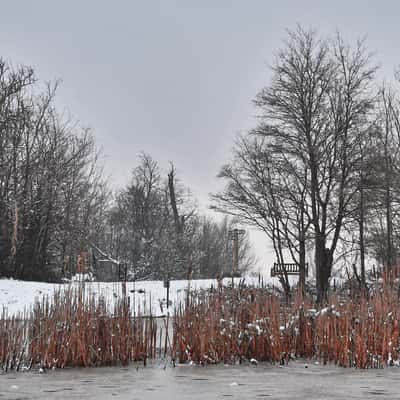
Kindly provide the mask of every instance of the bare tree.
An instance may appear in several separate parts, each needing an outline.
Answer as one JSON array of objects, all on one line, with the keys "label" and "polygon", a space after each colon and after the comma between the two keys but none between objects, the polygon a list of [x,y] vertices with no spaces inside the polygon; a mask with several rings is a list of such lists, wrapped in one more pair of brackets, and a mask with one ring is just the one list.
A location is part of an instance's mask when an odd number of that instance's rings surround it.
[{"label": "bare tree", "polygon": [[[236,143],[234,150],[234,157],[232,162],[221,169],[219,176],[227,181],[225,190],[211,196],[213,203],[212,208],[216,210],[232,216],[249,225],[262,230],[272,242],[275,254],[279,264],[283,266],[285,262],[284,252],[288,249],[293,252],[301,253],[297,236],[298,228],[294,230],[289,210],[284,210],[282,206],[283,202],[283,191],[280,185],[277,159],[273,158],[268,148],[266,138],[259,136],[251,135],[247,137],[240,137]],[[287,271],[283,267],[283,273],[279,278],[286,295],[289,296],[290,286]],[[304,272],[305,270],[305,247],[304,250],[304,261]]]},{"label": "bare tree", "polygon": [[[264,201],[264,206],[256,206],[257,213],[269,222],[260,226],[273,240],[282,235],[289,250],[295,248],[289,241],[297,242],[299,258],[304,263],[304,244],[308,237],[313,237],[316,269],[318,300],[322,301],[326,298],[335,253],[342,228],[348,217],[349,205],[357,190],[354,186],[355,167],[359,162],[359,144],[368,126],[368,118],[374,104],[372,84],[376,68],[370,65],[370,57],[360,40],[353,49],[343,41],[339,34],[332,40],[321,39],[314,31],[306,31],[299,27],[289,33],[283,49],[278,52],[276,60],[272,68],[273,76],[271,84],[260,91],[254,102],[261,112],[259,126],[253,133],[263,137],[270,163],[264,163],[263,172],[268,178],[257,189],[257,194],[269,190],[268,201]],[[231,169],[224,168],[222,175],[229,178],[226,196],[217,196],[216,200],[224,200],[225,206],[230,205],[245,217],[248,212],[242,205],[243,192],[253,201],[255,191],[244,187],[242,182],[246,182],[250,188],[252,178],[238,179]],[[298,232],[287,229],[288,225],[300,227]],[[249,163],[255,156],[247,155],[243,163]],[[277,192],[270,187],[285,188]],[[275,172],[271,176],[271,164]],[[280,252],[277,245],[277,259]]]},{"label": "bare tree", "polygon": [[96,158],[96,151],[93,137],[87,132],[81,133],[75,124],[63,119],[56,111],[53,103],[58,83],[45,85],[45,90],[38,89],[32,68],[22,67],[14,68],[0,59],[0,218],[2,225],[0,236],[0,247],[2,256],[0,262],[0,274],[24,279],[59,280],[63,273],[64,256],[69,248],[70,263],[75,266],[77,257],[82,248],[82,237],[90,231],[104,199],[101,195],[104,185]]}]

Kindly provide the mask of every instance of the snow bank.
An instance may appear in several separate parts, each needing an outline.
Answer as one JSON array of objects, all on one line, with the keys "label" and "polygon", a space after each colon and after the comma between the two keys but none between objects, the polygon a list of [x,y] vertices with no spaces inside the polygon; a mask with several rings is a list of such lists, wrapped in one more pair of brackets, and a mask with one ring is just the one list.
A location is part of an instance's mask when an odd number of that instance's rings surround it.
[{"label": "snow bank", "polygon": [[[3,279],[0,279],[0,304],[1,310],[5,309],[8,315],[14,315],[28,311],[35,302],[42,299],[45,295],[51,299],[54,291],[63,290],[70,287],[78,287],[79,282],[75,282],[63,284],[54,284]],[[140,312],[146,314],[161,315],[165,314],[167,310],[166,299],[167,292],[162,281],[142,281],[138,282],[126,282],[126,294],[130,297],[130,301],[136,312]],[[122,286],[121,282],[85,282],[85,290],[90,293],[96,296],[102,295],[111,306],[113,305],[116,300],[122,297]],[[189,283],[187,280],[170,281],[170,308],[184,300]],[[217,287],[217,281],[213,279],[208,279],[204,280],[194,280],[190,281],[190,290],[204,289],[208,289],[212,287]],[[258,284],[258,278],[246,277],[244,282],[257,286]],[[277,281],[270,278],[264,278],[264,284],[273,284],[278,285]],[[223,284],[226,285],[232,282],[230,278],[223,279]],[[242,278],[235,278],[235,284],[238,284]]]}]

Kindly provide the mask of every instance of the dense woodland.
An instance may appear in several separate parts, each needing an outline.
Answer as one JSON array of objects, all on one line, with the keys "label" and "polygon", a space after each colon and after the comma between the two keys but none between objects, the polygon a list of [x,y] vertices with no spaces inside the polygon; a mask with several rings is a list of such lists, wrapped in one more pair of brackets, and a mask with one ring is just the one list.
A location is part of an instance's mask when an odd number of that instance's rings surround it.
[{"label": "dense woodland", "polygon": [[[0,59],[0,277],[12,277],[18,279],[56,281],[69,278],[77,272],[80,255],[85,255],[84,270],[96,274],[100,268],[118,267],[127,279],[171,279],[221,276],[232,270],[232,243],[228,235],[234,221],[226,218],[218,222],[200,214],[188,190],[178,180],[173,165],[165,173],[149,155],[141,154],[138,167],[132,166],[132,178],[125,188],[112,192],[102,173],[101,155],[96,146],[94,136],[89,130],[81,129],[76,122],[66,119],[53,106],[58,84],[43,86],[38,83],[33,70],[27,67],[15,67]],[[254,265],[248,236],[240,237],[239,249],[240,267],[244,271]]]}]

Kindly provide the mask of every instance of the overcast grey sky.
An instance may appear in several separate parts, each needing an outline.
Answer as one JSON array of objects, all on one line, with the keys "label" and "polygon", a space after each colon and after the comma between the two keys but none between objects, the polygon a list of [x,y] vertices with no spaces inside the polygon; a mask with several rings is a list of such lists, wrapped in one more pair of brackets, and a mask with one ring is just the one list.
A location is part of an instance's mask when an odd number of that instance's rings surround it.
[{"label": "overcast grey sky", "polygon": [[[236,135],[255,125],[255,112],[251,102],[257,92],[269,79],[268,65],[273,62],[274,53],[281,45],[287,28],[294,28],[296,23],[315,28],[325,35],[339,30],[349,41],[367,35],[369,48],[376,52],[376,62],[384,66],[383,71],[389,79],[400,58],[398,51],[400,28],[398,22],[400,7],[398,1],[287,1],[220,1],[216,0],[180,1],[159,1],[41,0],[21,1],[15,0],[2,3],[0,15],[0,55],[13,63],[33,65],[40,80],[62,79],[63,83],[58,93],[57,102],[60,109],[67,111],[84,125],[92,128],[98,143],[104,150],[106,169],[116,187],[126,183],[141,151],[149,153],[165,168],[173,160],[184,184],[189,186],[203,208],[208,206],[208,194],[222,187],[216,176],[220,166],[230,158],[230,150]],[[261,235],[254,235],[258,255],[265,268],[268,246]]]}]

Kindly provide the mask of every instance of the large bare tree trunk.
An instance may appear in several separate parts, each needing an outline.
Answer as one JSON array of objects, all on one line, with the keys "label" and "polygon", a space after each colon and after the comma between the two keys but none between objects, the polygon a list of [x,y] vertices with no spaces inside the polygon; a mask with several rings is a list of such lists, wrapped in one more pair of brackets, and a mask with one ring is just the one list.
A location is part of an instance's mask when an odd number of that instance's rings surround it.
[{"label": "large bare tree trunk", "polygon": [[364,228],[365,220],[364,222],[365,217],[364,202],[364,192],[363,183],[361,183],[360,191],[359,214],[359,243],[360,253],[361,275],[361,289],[363,293],[365,293],[366,287],[365,263],[365,247]]},{"label": "large bare tree trunk", "polygon": [[306,277],[306,244],[304,238],[305,237],[301,237],[299,241],[299,284],[300,290],[303,296],[305,295]]},{"label": "large bare tree trunk", "polygon": [[317,234],[315,241],[315,247],[316,269],[317,302],[320,304],[328,300],[328,296],[329,286],[329,281],[331,274],[332,265],[333,259],[331,251],[326,247],[326,239],[324,234]]}]

